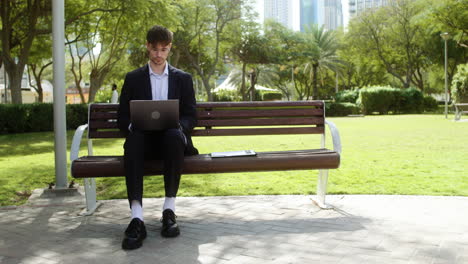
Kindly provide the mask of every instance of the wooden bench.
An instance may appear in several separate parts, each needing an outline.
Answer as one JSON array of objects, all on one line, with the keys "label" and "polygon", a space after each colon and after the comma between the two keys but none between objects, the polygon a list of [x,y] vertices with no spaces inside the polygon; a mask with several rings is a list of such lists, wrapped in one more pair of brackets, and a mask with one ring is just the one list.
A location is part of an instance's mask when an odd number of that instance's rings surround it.
[{"label": "wooden bench", "polygon": [[456,103],[454,104],[455,108],[455,121],[457,121],[461,119],[462,114],[468,114],[468,103]]},{"label": "wooden bench", "polygon": [[[222,158],[212,159],[209,154],[203,154],[185,157],[183,174],[222,173],[233,172],[276,171],[319,169],[317,196],[313,199],[321,208],[329,208],[325,203],[325,198],[328,176],[328,169],[334,169],[339,167],[340,163],[341,143],[338,131],[334,124],[325,120],[325,106],[323,101],[297,101],[295,102],[210,102],[197,104],[198,123],[192,134],[194,136],[231,136],[254,135],[307,134],[318,134],[322,135],[321,147],[315,149],[309,148],[304,150],[263,152],[258,152],[257,156]],[[95,177],[111,177],[124,176],[123,156],[93,156],[93,140],[103,138],[123,138],[122,134],[117,129],[117,116],[118,104],[90,104],[88,123],[79,127],[74,134],[70,155],[71,163],[71,175],[75,178],[84,178],[84,185],[87,205],[84,214],[92,214],[99,205],[96,200]],[[162,161],[155,160],[145,162],[145,175],[162,175]],[[79,157],[79,149],[85,130],[87,130],[87,136],[88,156]],[[325,149],[325,123],[330,129],[333,142],[333,150]],[[209,152],[215,152],[220,150],[213,149]],[[222,140],[217,137],[212,140]],[[255,150],[255,145],[250,148]]]}]

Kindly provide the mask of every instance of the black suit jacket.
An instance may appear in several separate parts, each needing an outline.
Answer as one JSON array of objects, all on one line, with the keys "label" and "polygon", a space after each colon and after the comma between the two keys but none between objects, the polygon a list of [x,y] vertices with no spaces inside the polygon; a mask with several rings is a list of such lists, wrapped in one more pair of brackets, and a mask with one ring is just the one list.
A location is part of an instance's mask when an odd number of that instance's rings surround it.
[{"label": "black suit jacket", "polygon": [[[169,65],[168,66],[168,99],[179,99],[179,118],[182,129],[187,139],[186,155],[191,155],[198,154],[198,150],[193,145],[191,138],[191,133],[197,122],[196,103],[191,75]],[[128,129],[130,122],[130,115],[129,102],[132,100],[152,100],[151,83],[149,73],[149,65],[144,66],[131,72],[126,75],[120,98],[120,105],[118,113],[118,124],[120,131],[126,135],[129,133]]]}]

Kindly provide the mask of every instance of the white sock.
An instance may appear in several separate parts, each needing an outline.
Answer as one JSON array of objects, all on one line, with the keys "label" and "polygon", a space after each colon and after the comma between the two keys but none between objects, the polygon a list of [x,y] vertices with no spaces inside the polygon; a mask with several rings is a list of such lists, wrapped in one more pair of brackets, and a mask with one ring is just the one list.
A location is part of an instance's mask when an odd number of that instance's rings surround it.
[{"label": "white sock", "polygon": [[137,200],[132,200],[131,203],[131,215],[132,219],[134,218],[138,218],[142,221],[144,221],[143,218],[143,209],[141,203]]},{"label": "white sock", "polygon": [[174,213],[175,211],[175,201],[176,197],[165,197],[165,199],[163,207],[163,211],[167,209],[171,209]]}]

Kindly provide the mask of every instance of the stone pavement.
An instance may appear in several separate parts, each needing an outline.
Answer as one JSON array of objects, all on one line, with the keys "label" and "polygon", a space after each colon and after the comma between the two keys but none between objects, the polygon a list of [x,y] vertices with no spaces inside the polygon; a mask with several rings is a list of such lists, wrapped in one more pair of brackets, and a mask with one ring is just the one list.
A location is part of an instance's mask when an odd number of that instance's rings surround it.
[{"label": "stone pavement", "polygon": [[127,200],[116,200],[106,201],[93,216],[77,216],[85,202],[81,199],[77,200],[55,199],[53,203],[36,200],[24,206],[0,208],[0,263],[97,263],[101,264],[138,263],[245,263],[407,263],[468,263],[468,197],[400,196],[344,195],[329,195],[326,200],[336,208],[329,210],[319,210],[311,201],[309,196],[254,196],[232,197],[179,197],[176,204],[179,223],[181,227],[181,236],[173,239],[164,239],[159,235],[160,225],[159,221],[163,199],[144,199],[145,220],[149,233],[142,248],[132,251],[122,251],[121,246],[122,234],[129,221]]}]

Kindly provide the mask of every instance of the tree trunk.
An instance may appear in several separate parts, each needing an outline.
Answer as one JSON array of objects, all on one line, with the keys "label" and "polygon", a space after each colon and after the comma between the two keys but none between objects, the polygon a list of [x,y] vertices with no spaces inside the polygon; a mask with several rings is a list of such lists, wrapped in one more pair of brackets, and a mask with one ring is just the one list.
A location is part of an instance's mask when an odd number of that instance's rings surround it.
[{"label": "tree trunk", "polygon": [[22,72],[24,71],[20,71],[17,69],[13,69],[15,70],[9,71],[7,70],[9,81],[9,86],[11,93],[11,97],[13,105],[14,104],[22,104],[22,93],[21,88],[22,76]]},{"label": "tree trunk", "polygon": [[75,84],[76,88],[78,91],[80,96],[81,102],[82,103],[87,103],[84,97],[83,90],[81,86],[81,85],[80,81],[79,81],[75,79]]},{"label": "tree trunk", "polygon": [[100,88],[101,87],[108,72],[109,71],[103,70],[99,72],[95,70],[92,70],[90,76],[90,85],[88,102],[90,103],[94,102],[96,93]]},{"label": "tree trunk", "polygon": [[208,79],[204,76],[200,76],[202,79],[208,98],[208,101],[213,101],[213,97],[211,92],[211,88],[209,83],[209,79]]},{"label": "tree trunk", "polygon": [[242,96],[242,100],[245,101],[247,100],[247,94],[245,84],[245,72],[247,64],[245,63],[243,63],[242,70],[242,79],[240,91]]},{"label": "tree trunk", "polygon": [[[312,65],[313,69],[313,100],[317,100],[318,96],[318,86],[317,82],[318,82],[317,78],[317,74],[318,64],[314,64]],[[307,97],[306,100],[308,99]]]}]

